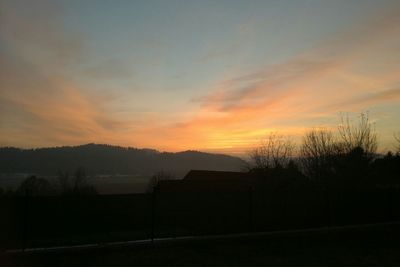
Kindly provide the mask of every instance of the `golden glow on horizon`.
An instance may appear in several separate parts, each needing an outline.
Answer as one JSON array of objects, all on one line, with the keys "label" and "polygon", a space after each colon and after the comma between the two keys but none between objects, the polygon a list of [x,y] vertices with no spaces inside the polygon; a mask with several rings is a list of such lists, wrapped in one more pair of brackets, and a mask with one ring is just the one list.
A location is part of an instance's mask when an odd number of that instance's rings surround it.
[{"label": "golden glow on horizon", "polygon": [[[170,151],[193,149],[217,152],[241,153],[258,144],[269,133],[278,132],[292,136],[297,141],[309,127],[324,125],[329,126],[337,124],[339,112],[357,113],[372,109],[371,118],[377,121],[377,131],[385,132],[383,141],[387,147],[393,132],[400,116],[400,54],[398,48],[400,44],[400,24],[398,12],[391,12],[362,25],[355,25],[349,30],[323,42],[319,45],[280,64],[269,66],[258,72],[242,76],[235,74],[229,75],[229,79],[221,77],[216,89],[204,88],[204,97],[193,100],[192,108],[177,110],[174,114],[162,113],[149,114],[135,113],[121,115],[123,107],[114,107],[114,98],[129,97],[124,92],[118,92],[105,96],[86,84],[72,78],[68,74],[58,70],[67,65],[65,57],[79,49],[50,25],[38,36],[13,34],[13,27],[24,33],[33,27],[31,22],[22,18],[12,17],[9,22],[10,29],[5,30],[5,37],[20,45],[15,45],[14,58],[0,56],[0,103],[5,111],[1,116],[0,146],[13,146],[30,147],[64,145],[75,145],[90,142],[153,148]],[[39,47],[44,54],[49,50],[59,57],[56,61],[47,54],[39,61],[31,50],[30,42]],[[171,93],[171,98],[180,97],[175,93]]]}]

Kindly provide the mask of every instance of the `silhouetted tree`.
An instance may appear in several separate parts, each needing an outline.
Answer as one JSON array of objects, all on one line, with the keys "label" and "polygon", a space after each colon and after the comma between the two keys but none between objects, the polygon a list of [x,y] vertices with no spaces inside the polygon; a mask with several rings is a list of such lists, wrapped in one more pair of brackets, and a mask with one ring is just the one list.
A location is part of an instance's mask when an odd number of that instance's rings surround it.
[{"label": "silhouetted tree", "polygon": [[150,178],[147,188],[146,192],[151,193],[153,192],[154,188],[158,185],[159,181],[164,180],[176,180],[176,178],[172,173],[164,171],[159,171]]},{"label": "silhouetted tree", "polygon": [[302,166],[304,172],[309,178],[320,180],[333,175],[335,171],[334,169],[335,163],[337,159],[340,155],[344,153],[344,149],[331,130],[320,128],[322,129],[314,129],[310,131],[304,136],[302,145],[300,151]]},{"label": "silhouetted tree", "polygon": [[47,180],[43,178],[39,178],[35,176],[30,176],[23,181],[17,189],[16,192],[19,195],[38,196],[43,195],[47,195],[52,194],[54,190],[50,184]]},{"label": "silhouetted tree", "polygon": [[248,171],[255,177],[259,179],[260,184],[272,190],[279,190],[297,184],[304,184],[305,180],[306,180],[303,174],[299,171],[298,167],[293,158],[295,147],[294,143],[287,137],[285,137],[276,133],[271,133],[266,139],[261,142],[261,145],[250,152],[250,162],[248,166]]},{"label": "silhouetted tree", "polygon": [[356,124],[351,122],[348,115],[341,117],[341,123],[338,127],[339,137],[340,135],[340,141],[343,144],[344,152],[349,153],[356,149],[360,152],[362,152],[363,157],[368,157],[366,158],[372,159],[375,155],[377,148],[377,135],[373,126],[369,119],[368,113],[361,113],[360,118]]},{"label": "silhouetted tree", "polygon": [[331,130],[321,129],[316,129],[312,130],[305,135],[301,149],[302,167],[307,176],[313,179],[328,181],[339,181],[347,183],[352,183],[356,182],[367,175],[369,166],[376,154],[377,144],[377,137],[374,129],[368,117],[368,113],[362,113],[357,124],[351,122],[348,116],[342,116],[337,133]]},{"label": "silhouetted tree", "polygon": [[276,133],[271,133],[266,139],[262,141],[260,146],[254,149],[250,153],[250,169],[265,169],[286,168],[292,158],[295,147],[293,143],[290,139]]},{"label": "silhouetted tree", "polygon": [[16,190],[14,190],[10,188],[1,188],[0,186],[0,197],[3,196],[12,196],[16,195]]},{"label": "silhouetted tree", "polygon": [[337,170],[337,174],[339,178],[342,178],[342,182],[353,184],[365,183],[368,177],[370,166],[375,157],[378,144],[375,129],[370,121],[367,113],[361,113],[357,123],[350,122],[349,116],[341,116],[341,123],[338,128],[340,142],[343,144],[344,154],[340,159]]},{"label": "silhouetted tree", "polygon": [[400,170],[400,153],[393,154],[390,150],[384,157],[374,160],[371,165],[370,172],[371,182],[377,185],[387,187],[394,187],[399,188],[400,184],[400,180],[399,176]]},{"label": "silhouetted tree", "polygon": [[82,167],[78,167],[80,168],[77,168],[73,176],[70,176],[68,172],[63,172],[59,171],[58,180],[61,193],[62,194],[70,194],[74,195],[89,194],[95,194],[97,193],[95,187],[88,183],[85,169]]},{"label": "silhouetted tree", "polygon": [[64,194],[71,191],[70,184],[70,176],[68,171],[64,172],[60,170],[58,170],[58,175],[57,177],[59,189],[62,195],[63,194]]},{"label": "silhouetted tree", "polygon": [[399,154],[400,154],[400,133],[396,133],[395,135],[394,133],[394,137],[397,142],[396,149],[396,153]]}]

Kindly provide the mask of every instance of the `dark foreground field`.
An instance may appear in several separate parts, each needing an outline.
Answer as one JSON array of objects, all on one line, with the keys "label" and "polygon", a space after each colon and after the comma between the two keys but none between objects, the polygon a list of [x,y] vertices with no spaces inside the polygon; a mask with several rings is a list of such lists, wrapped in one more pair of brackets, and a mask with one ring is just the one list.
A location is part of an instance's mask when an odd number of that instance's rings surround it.
[{"label": "dark foreground field", "polygon": [[0,266],[114,266],[269,266],[400,266],[400,224],[383,224],[372,226],[353,227],[314,231],[280,232],[268,234],[241,236],[202,238],[194,240],[179,240],[124,246],[106,246],[94,248],[40,252],[10,253],[2,254],[0,260]]}]

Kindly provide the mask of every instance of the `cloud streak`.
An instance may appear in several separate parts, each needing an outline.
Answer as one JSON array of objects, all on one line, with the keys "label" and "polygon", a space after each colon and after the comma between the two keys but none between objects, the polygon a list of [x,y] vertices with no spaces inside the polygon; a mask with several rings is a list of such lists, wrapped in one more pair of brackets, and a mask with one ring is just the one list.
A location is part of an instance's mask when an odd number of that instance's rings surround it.
[{"label": "cloud streak", "polygon": [[[400,82],[398,72],[400,58],[395,48],[400,46],[400,9],[385,12],[358,25],[354,25],[347,30],[313,48],[313,49],[281,64],[266,67],[264,70],[223,81],[214,91],[202,97],[194,98],[192,102],[201,105],[201,111],[192,119],[169,128],[171,137],[179,133],[183,136],[192,136],[195,143],[206,148],[222,148],[235,150],[248,148],[256,143],[269,131],[281,130],[290,134],[300,134],[313,123],[319,125],[325,118],[328,122],[340,112],[361,112],[382,104],[400,102],[398,86]],[[387,48],[386,43],[397,44]]]},{"label": "cloud streak", "polygon": [[11,2],[1,2],[0,38],[4,41],[0,55],[0,133],[1,145],[15,145],[25,147],[71,144],[80,144],[86,142],[111,142],[118,143],[119,139],[116,134],[121,133],[122,140],[126,142],[128,137],[122,134],[126,127],[126,122],[114,115],[108,108],[109,100],[84,89],[73,79],[68,76],[68,69],[72,67],[78,67],[78,58],[82,59],[84,49],[81,37],[65,31],[58,17],[61,12],[57,7],[45,1],[39,1],[30,8],[26,8],[20,0]]},{"label": "cloud streak", "polygon": [[[26,8],[21,1],[0,2],[1,13],[0,18],[0,70],[0,145],[11,145],[24,147],[58,145],[68,145],[93,142],[150,147],[166,150],[196,149],[234,153],[244,153],[270,131],[279,131],[297,136],[310,127],[332,120],[338,112],[358,112],[400,102],[400,52],[400,9],[392,9],[351,27],[308,50],[284,62],[247,74],[222,78],[213,89],[205,88],[206,94],[191,100],[191,109],[187,110],[176,108],[175,112],[151,112],[151,106],[161,101],[157,95],[146,94],[150,112],[133,111],[128,100],[133,94],[111,90],[100,91],[91,84],[78,79],[74,75],[80,70],[87,79],[114,81],[131,75],[130,67],[115,60],[104,61],[102,65],[91,64],[85,40],[81,35],[68,32],[62,22],[62,9],[46,1],[35,2],[33,9]],[[390,117],[400,115],[400,110],[396,110]]]}]

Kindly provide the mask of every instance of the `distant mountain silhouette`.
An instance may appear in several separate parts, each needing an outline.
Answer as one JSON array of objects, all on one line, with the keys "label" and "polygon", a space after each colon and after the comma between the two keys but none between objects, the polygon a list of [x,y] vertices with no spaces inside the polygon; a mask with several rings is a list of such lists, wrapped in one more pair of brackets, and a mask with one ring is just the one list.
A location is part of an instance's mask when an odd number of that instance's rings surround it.
[{"label": "distant mountain silhouette", "polygon": [[85,144],[87,145],[31,149],[22,149],[10,147],[0,148],[0,173],[32,173],[46,175],[55,175],[59,171],[74,171],[77,167],[82,166],[91,174],[119,174],[152,175],[156,172],[162,170],[171,172],[178,176],[182,176],[187,172],[192,169],[222,170],[227,171],[239,171],[244,165],[244,161],[239,158],[226,155],[205,153],[196,151],[187,151],[175,153],[161,152],[151,149],[141,149],[99,144]]}]

